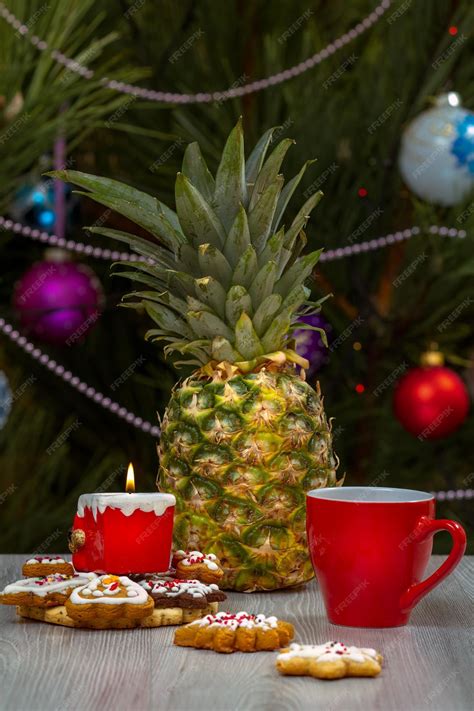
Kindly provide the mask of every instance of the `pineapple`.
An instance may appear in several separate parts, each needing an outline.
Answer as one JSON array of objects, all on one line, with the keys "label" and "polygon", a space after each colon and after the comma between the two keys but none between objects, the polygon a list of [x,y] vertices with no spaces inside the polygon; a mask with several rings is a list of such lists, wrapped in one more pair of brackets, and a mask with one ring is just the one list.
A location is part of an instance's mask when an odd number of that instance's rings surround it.
[{"label": "pineapple", "polygon": [[125,296],[124,305],[144,310],[156,325],[145,334],[148,339],[165,342],[165,354],[180,353],[179,363],[196,366],[194,372],[175,387],[162,421],[158,488],[176,494],[175,544],[179,548],[193,548],[217,554],[225,569],[224,587],[241,591],[270,590],[299,584],[313,577],[306,544],[305,521],[305,492],[312,488],[342,484],[336,480],[337,459],[332,450],[331,426],[325,415],[319,384],[315,390],[305,381],[304,370],[309,364],[294,351],[291,335],[300,314],[318,312],[321,302],[310,302],[310,290],[304,285],[319,258],[320,250],[301,256],[307,241],[303,229],[322,193],[311,194],[287,229],[281,223],[288,203],[311,160],[285,185],[279,168],[292,141],[284,138],[266,158],[273,130],[266,131],[245,162],[241,120],[228,137],[215,178],[210,174],[197,143],[188,145],[176,184],[176,213],[154,198],[118,182],[73,171],[60,171],[52,174],[87,189],[90,198],[121,213],[149,232],[153,240],[101,226],[90,230],[125,242],[145,260],[128,262],[118,273],[147,288]]}]

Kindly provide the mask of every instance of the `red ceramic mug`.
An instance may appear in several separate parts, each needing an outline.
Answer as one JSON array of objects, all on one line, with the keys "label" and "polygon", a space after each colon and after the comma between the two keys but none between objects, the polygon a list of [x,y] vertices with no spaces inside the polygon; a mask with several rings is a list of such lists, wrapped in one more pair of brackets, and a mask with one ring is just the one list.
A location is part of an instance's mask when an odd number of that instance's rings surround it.
[{"label": "red ceramic mug", "polygon": [[[307,532],[311,559],[323,596],[329,620],[334,624],[363,627],[392,627],[406,624],[414,607],[422,598],[451,573],[462,558],[466,545],[466,533],[459,523],[449,520],[435,520],[435,498],[429,493],[404,489],[368,487],[338,487],[312,490],[307,495]],[[434,534],[442,530],[451,533],[453,544],[451,552],[439,568],[424,581],[423,577],[431,554]]]}]

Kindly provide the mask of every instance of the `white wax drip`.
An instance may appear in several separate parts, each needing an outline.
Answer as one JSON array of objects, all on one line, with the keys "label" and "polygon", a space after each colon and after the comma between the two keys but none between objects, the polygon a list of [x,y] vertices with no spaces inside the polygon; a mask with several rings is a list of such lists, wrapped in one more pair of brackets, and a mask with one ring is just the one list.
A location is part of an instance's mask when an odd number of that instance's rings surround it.
[{"label": "white wax drip", "polygon": [[126,516],[130,516],[134,511],[139,510],[146,512],[154,512],[156,516],[161,516],[170,506],[174,506],[176,502],[175,498],[172,494],[152,493],[94,493],[90,494],[84,494],[79,497],[77,511],[79,517],[83,517],[85,508],[89,508],[97,521],[97,512],[103,514],[107,508],[118,509]]}]

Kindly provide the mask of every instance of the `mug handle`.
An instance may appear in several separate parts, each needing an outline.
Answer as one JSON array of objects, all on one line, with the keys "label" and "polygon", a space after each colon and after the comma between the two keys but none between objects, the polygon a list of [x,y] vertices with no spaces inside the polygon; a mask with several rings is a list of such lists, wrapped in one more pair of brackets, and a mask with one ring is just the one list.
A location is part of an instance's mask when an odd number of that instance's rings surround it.
[{"label": "mug handle", "polygon": [[437,570],[425,580],[419,583],[412,585],[402,596],[400,602],[401,610],[406,613],[413,608],[424,596],[444,580],[454,569],[460,561],[464,553],[466,546],[466,534],[462,526],[458,523],[454,521],[445,519],[432,519],[422,516],[415,531],[415,543],[420,542],[440,531],[445,531],[449,532],[452,538],[453,544],[452,548],[447,558]]}]

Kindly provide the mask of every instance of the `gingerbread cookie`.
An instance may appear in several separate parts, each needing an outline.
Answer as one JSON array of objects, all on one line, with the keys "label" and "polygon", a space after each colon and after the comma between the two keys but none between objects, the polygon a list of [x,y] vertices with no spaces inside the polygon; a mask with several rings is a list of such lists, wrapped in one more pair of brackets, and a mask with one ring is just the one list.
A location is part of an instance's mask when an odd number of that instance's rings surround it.
[{"label": "gingerbread cookie", "polygon": [[145,619],[141,621],[141,626],[161,626],[184,625],[202,618],[203,616],[216,613],[218,609],[218,602],[211,602],[204,608],[194,608],[172,607],[162,608],[156,607],[151,617]]},{"label": "gingerbread cookie", "polygon": [[277,658],[276,667],[281,674],[288,675],[306,675],[321,679],[338,679],[348,676],[371,677],[377,676],[381,672],[383,657],[372,648],[358,648],[353,646],[347,647],[343,643],[331,641],[320,645],[303,645],[292,643],[289,648],[283,649]]},{"label": "gingerbread cookie", "polygon": [[43,555],[41,556],[35,556],[29,559],[23,564],[22,571],[23,576],[28,577],[33,577],[46,576],[54,573],[58,573],[70,576],[74,575],[74,569],[71,563],[68,562],[63,558],[59,556],[53,556]]},{"label": "gingerbread cookie", "polygon": [[262,614],[253,615],[246,612],[240,612],[236,614],[222,612],[215,615],[207,615],[201,619],[176,630],[175,634],[174,643],[179,646],[192,647],[203,649],[208,649],[223,653],[231,653],[235,651],[249,652],[274,650],[288,644],[294,636],[294,630],[292,625],[273,616],[267,617]]},{"label": "gingerbread cookie", "polygon": [[88,583],[95,575],[91,573],[76,574],[71,576],[55,573],[50,575],[39,577],[33,577],[20,580],[6,586],[0,594],[0,603],[10,605],[22,605],[32,607],[51,607],[64,604],[66,600],[74,589]]},{"label": "gingerbread cookie", "polygon": [[[211,614],[217,612],[217,603],[211,603],[204,609],[186,609],[180,608],[154,609],[151,615],[140,619],[135,619],[122,617],[108,623],[106,628],[123,629],[142,627],[152,628],[164,626],[185,624],[200,618],[204,614]],[[73,628],[103,628],[96,625],[85,624],[70,617],[65,606],[46,608],[19,606],[16,613],[21,617]]]},{"label": "gingerbread cookie", "polygon": [[213,554],[204,554],[198,551],[185,551],[179,550],[173,555],[172,567],[176,569],[176,577],[180,579],[194,579],[199,580],[205,583],[219,583],[224,574],[223,570],[217,557]]},{"label": "gingerbread cookie", "polygon": [[16,610],[18,615],[21,617],[69,627],[77,627],[76,623],[68,616],[65,605],[48,608],[44,608],[23,606],[18,606]]},{"label": "gingerbread cookie", "polygon": [[147,576],[138,582],[149,594],[153,598],[156,608],[162,608],[177,607],[185,609],[202,609],[208,607],[209,603],[222,601],[226,599],[226,594],[220,591],[217,585],[212,583],[208,585],[197,580],[181,580],[177,579],[165,580],[163,578],[152,576]]},{"label": "gingerbread cookie", "polygon": [[123,626],[123,621],[131,621],[140,620],[151,615],[155,609],[153,600],[141,586],[127,577],[106,574],[97,577],[87,584],[72,591],[71,595],[65,602],[67,615],[82,627],[92,627],[100,629],[111,628]]},{"label": "gingerbread cookie", "polygon": [[176,579],[175,572],[172,568],[165,573],[131,573],[127,575],[131,580],[140,584],[147,581],[157,582],[160,581],[171,581]]}]

